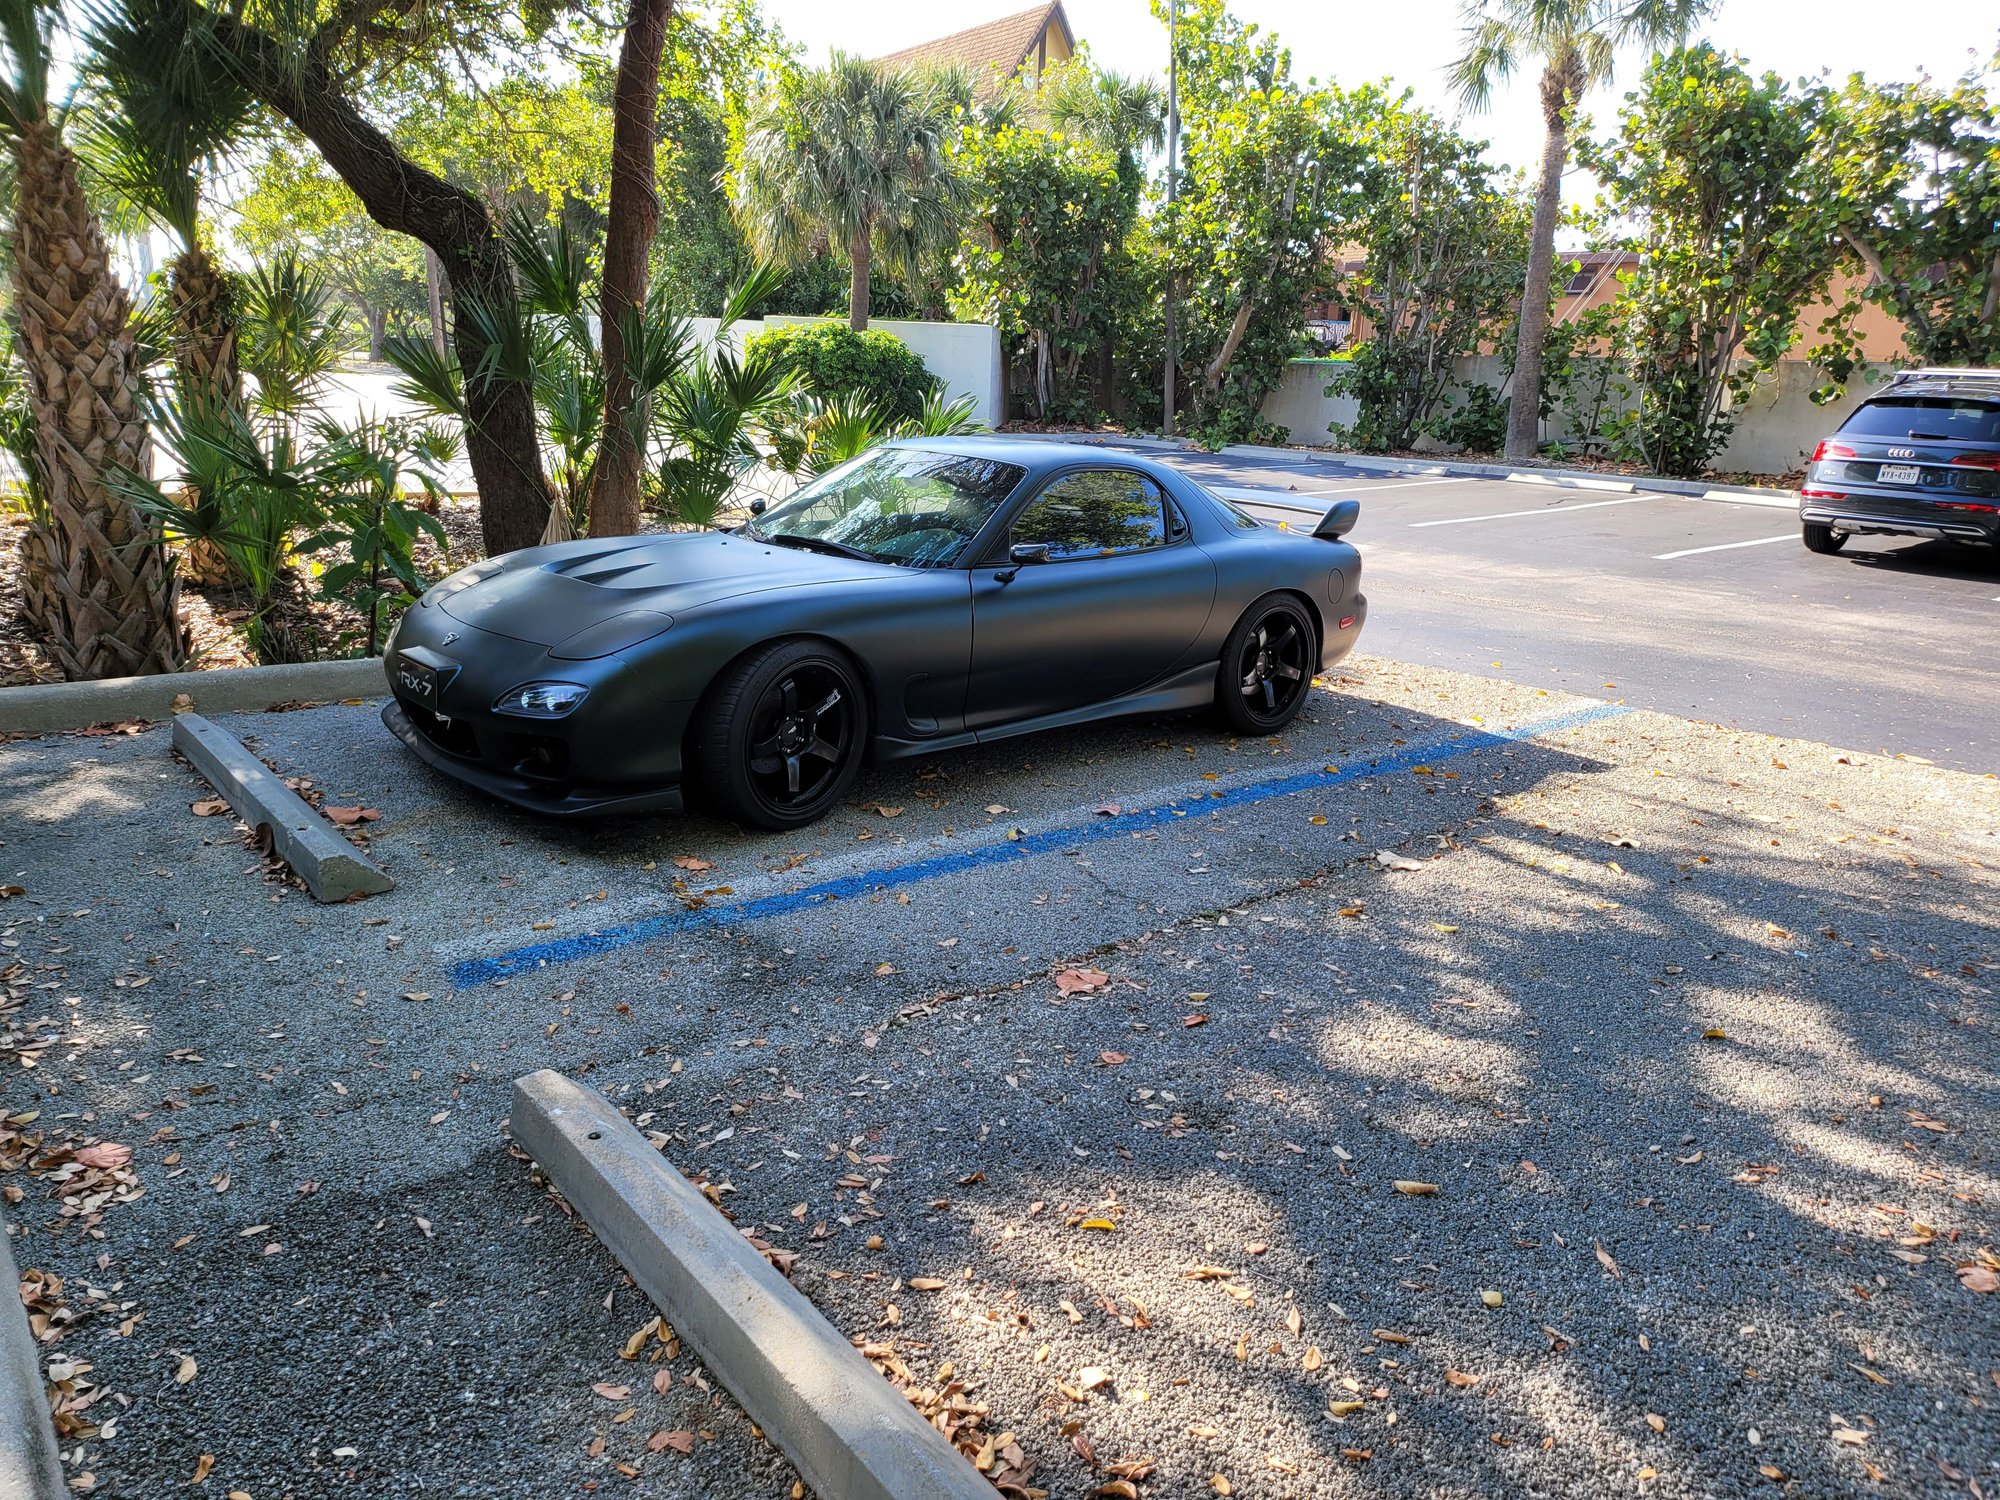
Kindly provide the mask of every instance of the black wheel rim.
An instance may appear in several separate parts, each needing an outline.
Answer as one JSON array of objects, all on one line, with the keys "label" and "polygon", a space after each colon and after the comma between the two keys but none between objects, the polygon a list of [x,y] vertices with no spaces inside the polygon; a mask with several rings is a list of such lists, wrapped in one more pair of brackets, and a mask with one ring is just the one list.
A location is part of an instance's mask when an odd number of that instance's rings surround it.
[{"label": "black wheel rim", "polygon": [[1289,712],[1310,685],[1309,628],[1287,611],[1276,611],[1261,618],[1247,636],[1236,670],[1238,689],[1251,716],[1264,720],[1277,720]]},{"label": "black wheel rim", "polygon": [[812,807],[829,793],[847,760],[854,744],[856,715],[853,687],[844,673],[830,663],[809,661],[796,664],[763,691],[751,716],[746,763],[750,782],[759,800],[774,811],[792,814]]}]

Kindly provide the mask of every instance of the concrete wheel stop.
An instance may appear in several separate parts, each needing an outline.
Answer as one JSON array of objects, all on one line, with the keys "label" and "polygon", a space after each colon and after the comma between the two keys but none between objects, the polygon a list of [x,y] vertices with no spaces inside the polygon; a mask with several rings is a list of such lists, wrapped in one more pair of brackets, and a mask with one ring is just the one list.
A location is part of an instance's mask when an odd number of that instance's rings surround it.
[{"label": "concrete wheel stop", "polygon": [[249,825],[267,832],[274,851],[303,880],[316,901],[336,904],[356,895],[378,894],[395,888],[393,880],[363,857],[331,824],[244,747],[236,737],[197,714],[183,714],[174,718],[172,744]]},{"label": "concrete wheel stop", "polygon": [[608,1100],[551,1069],[516,1079],[510,1121],[514,1138],[546,1172],[674,1328],[798,1469],[809,1489],[828,1500],[994,1500],[994,1488],[876,1370],[820,1312],[756,1251]]}]

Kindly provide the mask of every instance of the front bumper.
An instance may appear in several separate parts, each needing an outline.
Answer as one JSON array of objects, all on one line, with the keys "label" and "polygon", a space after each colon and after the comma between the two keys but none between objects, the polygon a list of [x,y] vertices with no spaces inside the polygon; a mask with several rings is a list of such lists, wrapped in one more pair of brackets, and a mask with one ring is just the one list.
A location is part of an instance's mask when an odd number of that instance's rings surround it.
[{"label": "front bumper", "polygon": [[[412,609],[403,617],[383,661],[392,698],[382,711],[383,724],[416,755],[440,772],[517,807],[553,815],[678,810],[683,806],[682,743],[695,705],[658,696],[656,663],[612,656],[582,661],[553,659],[545,647],[466,625],[435,609]],[[542,719],[496,712],[492,705],[515,686],[537,680],[575,681],[588,686],[589,696],[574,713],[560,718]],[[438,676],[433,695],[404,680],[405,655]]]},{"label": "front bumper", "polygon": [[405,705],[393,697],[381,709],[382,722],[402,743],[430,767],[511,805],[539,813],[562,815],[682,811],[685,802],[679,785],[640,791],[602,790],[507,773],[466,755],[452,753],[424,730],[412,716],[426,713],[419,705]]}]

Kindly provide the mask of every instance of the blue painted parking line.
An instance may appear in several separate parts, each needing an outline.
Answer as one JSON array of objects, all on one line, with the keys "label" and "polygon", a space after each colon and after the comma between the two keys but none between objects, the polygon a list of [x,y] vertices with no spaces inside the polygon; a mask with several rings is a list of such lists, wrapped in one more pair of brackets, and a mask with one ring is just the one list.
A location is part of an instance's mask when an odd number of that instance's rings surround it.
[{"label": "blue painted parking line", "polygon": [[1407,746],[1367,762],[1332,769],[1284,770],[1197,796],[1023,835],[1013,840],[986,844],[841,877],[788,892],[733,903],[665,913],[613,927],[529,945],[489,957],[464,961],[450,967],[450,978],[459,989],[545,967],[567,963],[667,935],[732,926],[798,913],[839,901],[1128,835],[1192,815],[1245,806],[1447,760],[1483,749],[1534,739],[1630,713],[1625,704],[1599,703],[1510,730],[1468,730]]}]

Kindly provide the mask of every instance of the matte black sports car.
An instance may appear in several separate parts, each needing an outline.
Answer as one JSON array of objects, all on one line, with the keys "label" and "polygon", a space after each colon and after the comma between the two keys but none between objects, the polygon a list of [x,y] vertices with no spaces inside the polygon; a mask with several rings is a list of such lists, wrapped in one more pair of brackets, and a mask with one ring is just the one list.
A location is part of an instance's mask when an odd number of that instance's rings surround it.
[{"label": "matte black sports car", "polygon": [[690,784],[718,811],[767,830],[797,827],[820,817],[839,800],[865,758],[897,759],[1098,718],[1216,706],[1236,731],[1267,736],[1292,721],[1317,671],[1349,653],[1365,618],[1358,551],[1341,539],[1359,516],[1355,501],[1337,503],[1309,536],[1264,525],[1164,465],[1070,444],[963,437],[888,443],[825,475],[735,531],[622,537],[523,550],[465,568],[436,585],[404,616],[384,658],[392,695],[383,722],[428,764],[521,807],[557,813],[678,809]]}]

